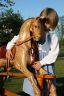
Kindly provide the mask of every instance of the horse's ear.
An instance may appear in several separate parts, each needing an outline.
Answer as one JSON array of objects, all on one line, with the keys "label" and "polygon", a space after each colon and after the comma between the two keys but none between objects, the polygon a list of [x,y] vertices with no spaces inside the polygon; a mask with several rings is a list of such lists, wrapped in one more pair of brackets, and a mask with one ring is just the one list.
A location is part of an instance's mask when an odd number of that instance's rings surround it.
[{"label": "horse's ear", "polygon": [[30,30],[32,33],[33,29],[33,23],[39,21],[39,19],[41,18],[37,17],[33,19],[30,26]]},{"label": "horse's ear", "polygon": [[36,21],[37,20],[41,17],[36,17]]}]

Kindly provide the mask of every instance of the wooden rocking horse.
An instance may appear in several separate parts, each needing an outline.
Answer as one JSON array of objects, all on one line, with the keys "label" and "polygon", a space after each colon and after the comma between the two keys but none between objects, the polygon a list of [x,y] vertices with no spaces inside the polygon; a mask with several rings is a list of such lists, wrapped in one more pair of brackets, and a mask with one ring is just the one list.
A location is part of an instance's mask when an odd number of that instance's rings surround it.
[{"label": "wooden rocking horse", "polygon": [[[23,24],[20,29],[19,36],[19,38],[15,45],[12,49],[12,51],[11,49],[13,55],[12,60],[9,61],[11,62],[8,62],[8,65],[7,62],[7,60],[2,58],[1,60],[0,58],[0,67],[3,66],[7,65],[7,66],[9,67],[9,64],[10,63],[10,65],[12,65],[23,73],[24,73],[27,78],[28,78],[32,85],[34,90],[34,94],[35,94],[34,96],[43,96],[43,92],[42,95],[41,94],[40,90],[37,85],[35,81],[34,75],[27,69],[27,67],[28,63],[31,67],[32,65],[35,61],[39,60],[38,56],[38,52],[37,41],[39,41],[42,36],[43,38],[44,33],[43,35],[44,29],[40,21],[39,16],[38,18],[34,18],[26,20]],[[45,70],[41,68],[39,71],[39,74],[47,74],[47,70],[46,72]]]}]

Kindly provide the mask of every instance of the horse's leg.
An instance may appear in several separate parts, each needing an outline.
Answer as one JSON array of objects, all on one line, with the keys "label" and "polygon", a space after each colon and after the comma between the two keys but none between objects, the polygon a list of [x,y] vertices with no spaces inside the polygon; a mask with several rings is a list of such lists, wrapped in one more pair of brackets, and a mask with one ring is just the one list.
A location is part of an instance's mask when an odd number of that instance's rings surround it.
[{"label": "horse's leg", "polygon": [[[23,72],[28,79],[31,83],[34,90],[34,94],[36,95],[33,96],[41,96],[40,93],[40,91],[36,84],[33,74],[25,67],[27,66],[21,66],[20,69],[17,67],[21,72]],[[28,86],[29,86],[29,85],[28,84]],[[26,85],[26,87],[27,87],[27,86]]]},{"label": "horse's leg", "polygon": [[23,72],[28,79],[31,83],[34,90],[35,95],[33,96],[41,96],[40,93],[40,91],[36,85],[36,82],[35,82],[33,74],[29,71],[28,70],[26,67],[27,66],[21,66],[20,69],[17,67],[15,68],[17,68],[22,72]]},{"label": "horse's leg", "polygon": [[21,51],[23,53],[18,54],[18,51],[17,53],[15,58],[16,58],[14,62],[15,67],[22,72],[23,72],[28,79],[31,83],[34,90],[34,94],[36,94],[33,96],[41,96],[40,93],[40,91],[36,84],[36,82],[35,82],[33,74],[27,69],[28,55],[28,53],[23,47]]},{"label": "horse's leg", "polygon": [[[51,80],[50,79],[48,83],[48,80],[46,80],[46,81],[48,85],[48,91],[50,92],[50,96],[57,96],[56,89],[55,85],[53,84]],[[46,74],[48,74],[48,72],[42,68],[39,70],[39,72],[41,75]],[[50,85],[50,89],[49,87]]]},{"label": "horse's leg", "polygon": [[[37,77],[38,86],[40,87],[41,92],[41,96],[43,96],[43,92],[44,88],[43,84],[44,82],[44,75],[42,79],[42,77]],[[41,75],[48,74],[48,72],[42,68],[39,70],[39,74]]]},{"label": "horse's leg", "polygon": [[[56,86],[52,82],[51,80],[46,80],[47,84],[48,84],[48,93],[47,96],[48,96],[48,94],[51,96],[57,96],[57,93],[56,93]],[[50,93],[50,94],[49,93]]]}]

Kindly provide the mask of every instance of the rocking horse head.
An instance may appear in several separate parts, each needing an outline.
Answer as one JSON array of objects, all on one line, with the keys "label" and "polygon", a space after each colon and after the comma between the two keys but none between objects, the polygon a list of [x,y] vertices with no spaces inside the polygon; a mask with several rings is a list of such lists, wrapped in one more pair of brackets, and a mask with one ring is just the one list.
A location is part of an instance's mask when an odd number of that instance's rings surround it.
[{"label": "rocking horse head", "polygon": [[30,31],[33,38],[33,40],[38,41],[42,38],[43,34],[43,27],[40,21],[39,17],[38,17],[34,19],[30,27]]},{"label": "rocking horse head", "polygon": [[[23,40],[27,41],[31,39],[32,37],[33,39],[33,40],[37,41],[41,40],[39,39],[42,38],[43,34],[43,27],[39,18],[39,17],[35,18],[31,18],[26,20],[22,25],[20,29],[19,36],[19,41],[25,41]],[[22,38],[23,38],[23,39],[22,40]]]}]

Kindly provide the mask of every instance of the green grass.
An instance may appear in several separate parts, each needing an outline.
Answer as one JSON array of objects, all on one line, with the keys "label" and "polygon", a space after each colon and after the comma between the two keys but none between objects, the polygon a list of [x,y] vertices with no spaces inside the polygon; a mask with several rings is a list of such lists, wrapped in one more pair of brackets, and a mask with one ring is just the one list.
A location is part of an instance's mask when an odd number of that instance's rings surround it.
[{"label": "green grass", "polygon": [[6,81],[4,85],[5,88],[14,92],[18,93],[22,91],[23,80],[22,76],[21,78],[19,77],[11,77],[7,80]]},{"label": "green grass", "polygon": [[64,58],[58,58],[55,64],[55,71],[57,79],[57,92],[58,96],[64,96]]},{"label": "green grass", "polygon": [[57,78],[62,77],[64,77],[64,58],[58,58],[55,64],[55,71]]}]

